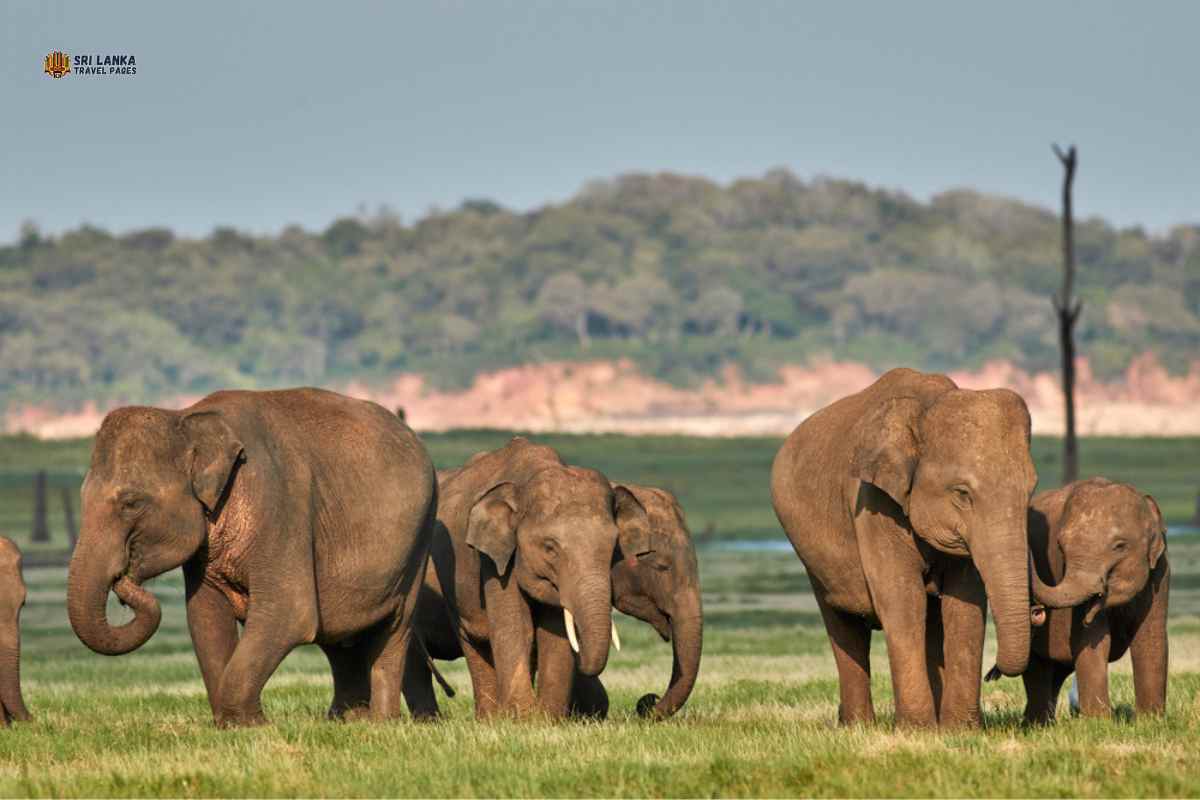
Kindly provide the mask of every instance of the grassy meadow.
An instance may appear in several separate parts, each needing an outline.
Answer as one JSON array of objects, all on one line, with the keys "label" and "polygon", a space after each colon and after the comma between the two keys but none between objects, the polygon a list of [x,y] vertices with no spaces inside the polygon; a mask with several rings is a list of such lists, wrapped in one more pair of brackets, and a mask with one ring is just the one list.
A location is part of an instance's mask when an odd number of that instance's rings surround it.
[{"label": "grassy meadow", "polygon": [[[213,727],[186,628],[179,571],[152,582],[164,608],[162,627],[144,648],[116,659],[95,655],[77,641],[66,622],[64,567],[27,567],[29,598],[23,617],[23,684],[35,722],[0,731],[0,796],[404,795],[409,796],[964,796],[1196,796],[1200,785],[1200,535],[1176,534],[1168,544],[1175,577],[1171,601],[1171,685],[1166,719],[1132,719],[1133,690],[1127,658],[1112,668],[1113,722],[1070,719],[1062,697],[1061,723],[1046,729],[1024,729],[1019,722],[1024,700],[1019,679],[984,685],[985,730],[944,734],[893,731],[885,646],[877,635],[872,657],[878,725],[846,730],[835,728],[837,680],[825,633],[800,563],[790,551],[740,547],[733,539],[784,541],[772,514],[766,483],[777,440],[703,440],[671,437],[546,436],[569,460],[601,468],[612,477],[667,486],[681,497],[694,533],[705,535],[700,557],[706,613],[705,652],[698,687],[682,713],[666,723],[646,723],[631,712],[641,693],[664,690],[671,667],[670,648],[639,622],[618,618],[624,650],[613,653],[604,676],[614,709],[607,723],[498,722],[481,725],[472,720],[469,679],[462,661],[442,666],[459,696],[440,700],[447,719],[437,723],[332,723],[322,719],[332,693],[328,669],[320,650],[303,647],[287,659],[263,693],[269,726],[222,732]],[[1200,439],[1082,441],[1083,472],[1130,480],[1157,497],[1169,521],[1183,523],[1194,509]],[[0,528],[33,554],[51,551],[28,546],[31,471],[46,468],[52,484],[75,492],[88,457],[88,441],[44,443],[14,436],[0,439]],[[508,437],[499,432],[463,432],[425,437],[438,465],[449,466]],[[1057,480],[1056,440],[1038,439],[1034,448],[1044,488]],[[49,497],[56,549],[64,546],[58,490]]]}]

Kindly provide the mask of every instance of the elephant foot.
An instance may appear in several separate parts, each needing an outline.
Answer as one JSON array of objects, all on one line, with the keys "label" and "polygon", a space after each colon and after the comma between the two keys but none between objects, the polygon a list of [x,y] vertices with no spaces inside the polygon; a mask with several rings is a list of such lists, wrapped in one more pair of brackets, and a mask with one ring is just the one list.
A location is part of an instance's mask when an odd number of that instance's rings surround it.
[{"label": "elephant foot", "polygon": [[256,711],[247,713],[231,712],[223,712],[215,716],[215,723],[218,728],[225,729],[262,726],[267,724],[267,720],[261,709]]}]

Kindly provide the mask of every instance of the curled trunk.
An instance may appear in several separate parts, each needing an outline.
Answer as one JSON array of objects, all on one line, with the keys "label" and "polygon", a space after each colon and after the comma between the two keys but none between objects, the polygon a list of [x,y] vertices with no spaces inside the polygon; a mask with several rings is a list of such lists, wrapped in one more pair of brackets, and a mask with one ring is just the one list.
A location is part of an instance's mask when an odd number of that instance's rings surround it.
[{"label": "curled trunk", "polygon": [[996,666],[1003,675],[1014,676],[1025,672],[1029,659],[1031,630],[1026,532],[1023,526],[1009,526],[1015,528],[1006,535],[989,538],[987,545],[972,546],[972,557],[983,578],[989,603],[993,611],[997,636],[997,651]]},{"label": "curled trunk", "polygon": [[1094,597],[1102,593],[1098,587],[1100,582],[1090,578],[1082,571],[1069,569],[1058,584],[1050,586],[1042,582],[1031,559],[1029,567],[1034,596],[1041,603],[1051,608],[1064,608],[1077,606]]},{"label": "curled trunk", "polygon": [[599,675],[606,665],[611,641],[612,620],[611,615],[611,586],[608,574],[606,570],[599,576],[588,576],[579,580],[569,602],[578,631],[579,647],[579,672],[589,676]]},{"label": "curled trunk", "polygon": [[[125,564],[115,567],[91,548],[79,547],[73,557],[69,569],[67,600],[69,621],[78,638],[93,651],[107,655],[118,655],[130,652],[145,643],[157,629],[161,619],[161,610],[157,600],[151,593],[127,576],[121,576]],[[131,608],[135,615],[131,621],[119,626],[109,624],[106,611],[107,597],[110,590],[114,591],[123,603]]]},{"label": "curled trunk", "polygon": [[702,649],[703,631],[703,620],[699,592],[690,592],[677,603],[677,616],[671,618],[673,665],[670,683],[666,692],[661,699],[651,694],[643,697],[638,704],[638,714],[663,719],[675,714],[687,701],[694,687],[698,674]]}]

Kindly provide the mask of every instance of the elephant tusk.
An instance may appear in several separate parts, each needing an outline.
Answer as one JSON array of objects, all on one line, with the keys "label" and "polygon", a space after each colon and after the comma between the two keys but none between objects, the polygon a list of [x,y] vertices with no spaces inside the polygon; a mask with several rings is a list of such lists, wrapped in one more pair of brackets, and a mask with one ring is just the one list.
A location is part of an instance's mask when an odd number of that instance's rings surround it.
[{"label": "elephant tusk", "polygon": [[565,626],[568,638],[573,651],[578,654],[580,652],[580,648],[575,627],[573,615],[570,610],[564,607],[563,609]]},{"label": "elephant tusk", "polygon": [[617,651],[621,651],[621,644],[616,624],[615,623],[615,618],[612,622],[611,636],[613,645]]}]

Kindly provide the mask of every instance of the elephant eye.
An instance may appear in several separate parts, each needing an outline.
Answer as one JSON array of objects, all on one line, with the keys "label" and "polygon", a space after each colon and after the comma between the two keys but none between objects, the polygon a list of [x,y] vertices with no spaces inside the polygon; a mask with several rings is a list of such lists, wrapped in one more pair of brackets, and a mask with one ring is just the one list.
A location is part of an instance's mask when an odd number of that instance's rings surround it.
[{"label": "elephant eye", "polygon": [[1113,550],[1117,552],[1122,552],[1126,550],[1128,546],[1127,542],[1124,540],[1117,540],[1113,545]]},{"label": "elephant eye", "polygon": [[126,515],[131,515],[139,513],[145,508],[147,502],[145,496],[132,492],[124,492],[118,496],[117,501],[118,506],[121,512]]},{"label": "elephant eye", "polygon": [[964,509],[969,508],[972,504],[972,498],[968,488],[961,485],[951,487],[951,490],[955,504]]}]

